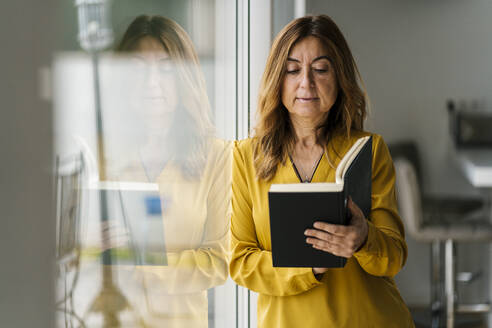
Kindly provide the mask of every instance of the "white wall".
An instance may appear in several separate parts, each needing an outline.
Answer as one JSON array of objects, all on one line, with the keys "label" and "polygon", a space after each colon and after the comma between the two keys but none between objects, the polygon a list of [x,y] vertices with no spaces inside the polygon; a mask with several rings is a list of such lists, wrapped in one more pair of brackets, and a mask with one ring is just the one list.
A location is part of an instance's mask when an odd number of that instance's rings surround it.
[{"label": "white wall", "polygon": [[[426,192],[468,194],[477,193],[467,182],[456,165],[447,126],[446,100],[450,98],[469,103],[477,99],[482,106],[492,108],[492,2],[488,0],[463,1],[459,0],[426,1],[418,0],[383,0],[361,1],[307,0],[307,14],[326,14],[332,17],[344,34],[353,52],[366,85],[372,105],[372,110],[366,126],[369,130],[382,134],[387,143],[409,138],[416,140],[421,151]],[[421,304],[429,301],[429,245],[419,244],[407,237],[409,256],[406,267],[397,278],[401,292],[406,301],[411,304]],[[465,260],[478,260],[480,256],[476,255]]]},{"label": "white wall", "polygon": [[332,17],[342,30],[350,45],[365,81],[373,108],[367,127],[382,134],[388,142],[408,138],[416,139],[422,152],[424,164],[425,177],[428,182],[424,187],[430,192],[469,193],[473,190],[453,166],[450,152],[445,103],[448,98],[470,102],[474,100],[492,108],[492,40],[490,36],[492,29],[492,2],[485,0],[463,1],[459,0],[431,1],[390,0],[360,1],[329,1],[309,0],[307,13],[324,13]]},{"label": "white wall", "polygon": [[272,35],[272,40],[279,33],[282,28],[290,22],[294,18],[295,12],[295,0],[272,0],[273,9],[272,12],[272,24],[273,28]]}]

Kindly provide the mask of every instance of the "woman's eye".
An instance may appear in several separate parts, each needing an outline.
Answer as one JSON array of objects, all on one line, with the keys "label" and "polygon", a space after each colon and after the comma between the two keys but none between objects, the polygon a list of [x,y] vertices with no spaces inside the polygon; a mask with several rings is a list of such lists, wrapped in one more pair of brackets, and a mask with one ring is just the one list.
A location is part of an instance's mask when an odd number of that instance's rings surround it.
[{"label": "woman's eye", "polygon": [[287,73],[288,74],[295,74],[299,72],[301,70],[297,69],[291,69],[289,70],[288,68]]},{"label": "woman's eye", "polygon": [[328,72],[328,69],[326,68],[314,68],[314,71],[318,73],[324,73]]},{"label": "woman's eye", "polygon": [[159,67],[161,73],[172,73],[173,71],[174,70],[172,65],[160,65],[160,69]]}]

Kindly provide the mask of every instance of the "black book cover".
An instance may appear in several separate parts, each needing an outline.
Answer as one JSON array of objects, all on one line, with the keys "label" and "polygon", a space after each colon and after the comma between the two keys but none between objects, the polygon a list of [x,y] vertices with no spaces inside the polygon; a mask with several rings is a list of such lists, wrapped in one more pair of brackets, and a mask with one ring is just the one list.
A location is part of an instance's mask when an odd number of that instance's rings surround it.
[{"label": "black book cover", "polygon": [[315,221],[322,221],[335,224],[349,224],[349,219],[346,204],[348,194],[361,209],[367,218],[371,207],[372,154],[372,138],[370,138],[363,147],[351,164],[345,174],[343,191],[305,192],[268,192],[269,204],[273,267],[327,267],[331,268],[342,267],[346,264],[346,259],[314,248],[306,242],[305,229],[312,228]]},{"label": "black book cover", "polygon": [[344,178],[344,184],[345,198],[351,197],[354,202],[362,211],[367,219],[371,209],[372,181],[372,136],[366,143],[349,167]]}]

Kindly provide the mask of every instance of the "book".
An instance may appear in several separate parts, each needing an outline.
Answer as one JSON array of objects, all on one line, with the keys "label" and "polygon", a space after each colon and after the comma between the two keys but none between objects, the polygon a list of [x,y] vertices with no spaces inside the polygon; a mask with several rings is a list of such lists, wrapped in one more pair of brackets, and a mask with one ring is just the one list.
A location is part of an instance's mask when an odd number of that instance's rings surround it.
[{"label": "book", "polygon": [[336,170],[334,183],[307,183],[285,184],[272,184],[268,194],[269,202],[270,228],[272,247],[272,258],[274,267],[320,267],[331,268],[344,267],[346,259],[314,248],[306,242],[305,230],[313,227],[314,222],[319,221],[335,224],[347,225],[350,221],[350,211],[346,208],[349,195],[359,207],[367,218],[371,208],[372,155],[372,137],[359,138],[341,160]]},{"label": "book", "polygon": [[[164,235],[163,212],[161,205],[162,201],[165,201],[159,193],[157,184],[148,183],[149,190],[129,190],[121,189],[118,191],[122,215],[125,220],[129,234],[129,242],[126,248],[129,252],[133,264],[138,266],[142,265],[151,266],[167,266],[166,248]],[[116,249],[116,253],[122,250],[124,255],[125,248],[121,249]]]},{"label": "book", "polygon": [[[167,260],[163,218],[163,210],[160,205],[165,201],[160,194],[157,183],[149,183],[128,181],[91,181],[88,185],[90,203],[97,203],[99,193],[104,192],[107,202],[107,212],[112,222],[108,234],[110,238],[111,247],[107,250],[112,265],[137,266],[167,266]],[[97,238],[88,242],[92,247],[88,250],[93,254],[102,256],[105,249],[93,246],[99,242]],[[91,235],[102,237],[100,231],[101,223],[91,222]],[[101,219],[97,213],[93,213],[92,216]],[[92,212],[98,208],[91,208]]]}]

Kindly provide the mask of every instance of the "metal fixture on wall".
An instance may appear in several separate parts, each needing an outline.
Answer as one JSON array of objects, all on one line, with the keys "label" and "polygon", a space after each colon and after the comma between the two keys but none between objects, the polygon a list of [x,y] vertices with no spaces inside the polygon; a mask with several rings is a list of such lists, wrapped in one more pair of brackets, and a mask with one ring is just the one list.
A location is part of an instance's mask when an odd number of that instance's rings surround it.
[{"label": "metal fixture on wall", "polygon": [[[104,137],[104,127],[102,117],[100,86],[99,63],[99,53],[109,47],[113,42],[113,34],[110,24],[110,1],[106,0],[76,0],[76,5],[78,13],[79,33],[78,37],[81,47],[91,55],[93,72],[93,79],[96,121],[97,147],[99,180],[102,181],[106,180],[105,150]],[[129,307],[129,303],[113,281],[111,248],[102,252],[102,284],[101,289],[93,301],[89,310],[92,313],[101,313],[103,317],[103,327],[120,327],[119,313],[123,311]],[[108,203],[106,190],[99,190],[100,212],[100,220],[102,225],[108,221]],[[101,236],[102,240],[109,240],[109,235],[108,229],[101,229]]]}]

